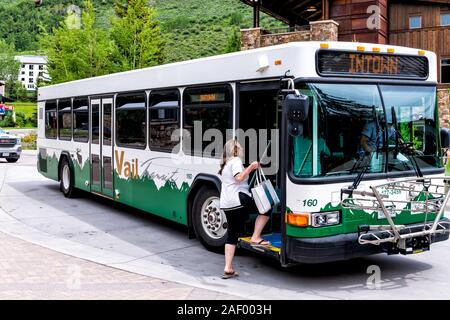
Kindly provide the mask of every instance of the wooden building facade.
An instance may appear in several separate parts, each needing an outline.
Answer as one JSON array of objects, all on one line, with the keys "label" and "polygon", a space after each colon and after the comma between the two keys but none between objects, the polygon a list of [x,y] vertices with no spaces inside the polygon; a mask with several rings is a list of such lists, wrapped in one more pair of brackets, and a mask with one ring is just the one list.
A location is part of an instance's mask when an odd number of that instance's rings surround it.
[{"label": "wooden building facade", "polygon": [[338,40],[343,41],[352,41],[398,45],[434,51],[437,55],[439,63],[438,74],[443,87],[450,88],[450,0],[240,0],[254,8],[254,27],[259,27],[259,10],[283,21],[291,27],[307,24],[312,21],[323,20],[334,20],[339,24],[338,31]]}]

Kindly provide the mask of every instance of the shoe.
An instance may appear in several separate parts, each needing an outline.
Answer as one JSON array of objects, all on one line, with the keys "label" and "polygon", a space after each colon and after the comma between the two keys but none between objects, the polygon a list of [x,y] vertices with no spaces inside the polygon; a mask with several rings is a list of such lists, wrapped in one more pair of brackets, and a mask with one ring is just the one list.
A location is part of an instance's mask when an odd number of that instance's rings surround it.
[{"label": "shoe", "polygon": [[258,242],[251,242],[251,245],[254,246],[269,246],[272,244],[269,241],[262,239]]},{"label": "shoe", "polygon": [[224,279],[228,279],[232,278],[240,276],[238,275],[240,274],[234,271],[232,272],[224,272],[221,278]]}]

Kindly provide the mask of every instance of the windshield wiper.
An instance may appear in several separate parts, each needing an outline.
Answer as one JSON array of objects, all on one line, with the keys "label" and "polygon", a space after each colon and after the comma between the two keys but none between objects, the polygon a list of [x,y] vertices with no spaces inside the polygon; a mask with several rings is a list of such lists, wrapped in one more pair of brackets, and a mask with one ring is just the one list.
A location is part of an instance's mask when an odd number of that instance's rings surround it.
[{"label": "windshield wiper", "polygon": [[358,159],[353,166],[350,172],[351,174],[355,172],[356,169],[362,168],[357,175],[353,181],[352,185],[346,188],[341,189],[341,200],[343,193],[348,194],[351,198],[353,191],[357,189],[363,178],[366,173],[371,166],[373,157],[376,156],[378,159],[380,150],[380,135],[382,134],[384,142],[384,137],[383,130],[380,130],[380,125],[378,119],[378,115],[375,107],[373,104],[372,108],[372,112],[375,124],[376,140],[376,152],[369,153],[369,152],[364,150],[364,153],[360,154]]},{"label": "windshield wiper", "polygon": [[414,171],[417,177],[422,178],[423,176],[420,167],[417,162],[415,155],[416,151],[414,148],[413,144],[409,142],[405,142],[405,140],[402,135],[398,127],[398,122],[394,106],[391,107],[392,122],[394,127],[395,133],[395,142],[394,159],[396,159],[400,148],[403,153],[405,153],[411,162]]}]

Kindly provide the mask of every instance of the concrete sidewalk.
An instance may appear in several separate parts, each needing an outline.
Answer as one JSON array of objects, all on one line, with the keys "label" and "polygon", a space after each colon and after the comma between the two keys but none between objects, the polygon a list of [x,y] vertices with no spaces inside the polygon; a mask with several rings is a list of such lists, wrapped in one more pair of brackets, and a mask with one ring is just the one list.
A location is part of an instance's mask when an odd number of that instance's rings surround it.
[{"label": "concrete sidewalk", "polygon": [[178,300],[195,299],[239,299],[237,297],[168,281],[136,274],[76,258],[41,247],[0,232],[0,299],[150,299],[174,299]]}]

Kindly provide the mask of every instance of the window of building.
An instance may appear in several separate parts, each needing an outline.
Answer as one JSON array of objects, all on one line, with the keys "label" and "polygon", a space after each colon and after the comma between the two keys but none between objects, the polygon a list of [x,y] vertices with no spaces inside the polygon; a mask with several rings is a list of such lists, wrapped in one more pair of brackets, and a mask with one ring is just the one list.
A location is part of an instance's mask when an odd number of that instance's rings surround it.
[{"label": "window of building", "polygon": [[180,111],[180,95],[178,89],[171,90],[155,90],[151,92],[149,102],[149,126],[150,148],[153,150],[172,152],[173,148],[177,145],[179,141],[172,141],[171,138],[174,131],[180,128],[180,123],[179,119]]},{"label": "window of building", "polygon": [[57,135],[57,105],[56,101],[47,101],[45,104],[45,137],[51,139],[56,139]]},{"label": "window of building", "polygon": [[[226,137],[226,129],[232,129],[232,88],[228,85],[219,85],[204,87],[188,88],[184,91],[183,96],[184,123],[183,126],[187,134],[183,134],[183,149],[186,154],[209,157],[220,157],[221,149],[226,139],[231,137]],[[220,134],[221,141],[216,141],[219,137]],[[201,132],[201,136],[194,135]]]},{"label": "window of building", "polygon": [[21,78],[21,81],[24,82],[25,82],[25,78]]},{"label": "window of building", "polygon": [[25,68],[27,66],[24,64],[22,64],[22,68]]},{"label": "window of building", "polygon": [[28,87],[30,89],[34,89],[34,85],[32,84],[28,84],[27,88]]},{"label": "window of building", "polygon": [[34,79],[33,78],[29,78],[29,83],[34,83]]},{"label": "window of building", "polygon": [[43,72],[39,72],[38,75],[39,77],[43,77]]},{"label": "window of building", "polygon": [[75,98],[73,101],[73,137],[74,141],[81,142],[89,142],[89,100],[86,98]]},{"label": "window of building", "polygon": [[34,74],[31,70],[29,73],[29,76],[34,76]]},{"label": "window of building", "polygon": [[409,28],[412,29],[417,29],[422,27],[422,17],[420,16],[410,16],[409,19]]},{"label": "window of building", "polygon": [[43,70],[44,68],[44,66],[43,65],[39,65],[39,70]]},{"label": "window of building", "polygon": [[34,69],[34,65],[29,65],[29,69],[32,70]]},{"label": "window of building", "polygon": [[444,13],[446,14],[441,14],[441,26],[450,26],[450,13]]},{"label": "window of building", "polygon": [[116,101],[116,140],[118,146],[141,149],[145,149],[146,143],[146,96],[145,92],[138,92],[140,93],[121,94],[117,96]]},{"label": "window of building", "polygon": [[24,75],[25,75],[25,71],[21,71],[21,74]]},{"label": "window of building", "polygon": [[58,135],[59,139],[64,140],[71,140],[72,136],[72,104],[71,99],[58,100],[58,124],[59,122],[58,131]]},{"label": "window of building", "polygon": [[446,59],[442,59],[441,62],[441,82],[444,83],[450,83],[450,59],[448,58]]}]

